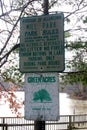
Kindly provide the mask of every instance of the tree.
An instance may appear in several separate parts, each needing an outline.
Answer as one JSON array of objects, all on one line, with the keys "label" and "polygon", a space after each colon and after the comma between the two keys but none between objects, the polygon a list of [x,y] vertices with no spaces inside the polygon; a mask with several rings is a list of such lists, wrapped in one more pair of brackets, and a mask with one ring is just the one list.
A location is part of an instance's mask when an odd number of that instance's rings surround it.
[{"label": "tree", "polygon": [[[72,84],[72,85],[71,87],[75,85],[77,88],[78,86],[78,90],[80,91],[76,92],[73,92],[74,95],[79,96],[81,97],[81,95],[83,99],[87,98],[86,94],[87,90],[87,41],[83,41],[80,40],[76,41],[73,43],[70,44],[72,45],[68,45],[69,49],[75,54],[72,60],[70,62],[69,60],[68,67],[70,67],[70,68],[72,72],[68,72],[67,74],[62,76],[64,83],[65,84]],[[76,85],[77,83],[77,87]]]},{"label": "tree", "polygon": [[[1,47],[0,56],[1,54],[0,61],[0,67],[2,67],[8,60],[9,62],[9,55],[10,57],[10,61],[11,59],[11,52],[14,52],[15,54],[14,50],[16,50],[19,46],[19,24],[21,17],[29,15],[29,16],[34,15],[38,15],[40,11],[41,15],[43,11],[43,1],[39,0],[31,0],[27,1],[23,0],[15,1],[11,0],[6,3],[5,4],[5,0],[0,2],[1,4],[0,9],[1,7],[1,13],[0,18],[1,22],[4,26],[4,28],[1,28],[0,35],[1,33]],[[54,4],[57,0],[56,1],[52,1],[51,4],[54,5]],[[12,57],[15,59],[18,57]],[[38,5],[39,2],[39,7]],[[15,36],[16,33],[16,38]],[[36,5],[38,6],[35,6]]]},{"label": "tree", "polygon": [[22,107],[23,109],[24,101],[19,99],[18,98],[16,94],[17,89],[18,91],[19,86],[18,85],[13,83],[9,80],[6,82],[5,83],[3,79],[0,79],[0,102],[2,100],[5,104],[8,103],[9,105],[10,110],[11,108],[12,113],[14,113],[17,117],[21,117],[22,116],[22,112],[21,114],[20,110]]},{"label": "tree", "polygon": [[[68,71],[64,73],[66,74],[64,76],[63,74],[63,79],[65,83],[69,83],[72,84],[77,83],[75,84],[80,83],[80,86],[83,86],[83,90],[84,92],[87,84],[87,36],[85,35],[87,31],[86,27],[87,21],[86,11],[87,5],[84,0],[80,0],[82,1],[75,1],[71,2],[70,0],[70,4],[74,3],[73,6],[76,10],[72,11],[72,13],[68,15],[69,17],[65,17],[68,19],[66,19],[69,24],[71,23],[74,24],[73,25],[73,29],[70,29],[66,30],[65,36],[66,38],[66,48],[70,53],[71,51],[72,57],[72,58],[67,61],[66,64],[66,68],[68,68]],[[77,21],[73,20],[75,17],[74,18],[74,14],[75,14],[77,18],[76,17]],[[71,20],[70,16],[73,16],[73,19]],[[77,9],[76,8],[77,6]]]}]

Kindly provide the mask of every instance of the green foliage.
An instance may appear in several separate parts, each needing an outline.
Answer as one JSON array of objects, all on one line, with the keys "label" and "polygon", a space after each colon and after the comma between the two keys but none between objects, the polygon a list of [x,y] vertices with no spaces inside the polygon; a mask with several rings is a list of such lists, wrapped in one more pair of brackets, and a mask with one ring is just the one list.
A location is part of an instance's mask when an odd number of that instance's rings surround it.
[{"label": "green foliage", "polygon": [[83,72],[79,72],[81,71],[77,72],[74,72],[66,74],[68,75],[63,75],[62,78],[64,82],[64,84],[69,84],[73,85],[74,83],[79,84],[77,83],[82,83],[84,86],[87,85],[87,71]]},{"label": "green foliage", "polygon": [[[77,83],[75,84],[82,83],[83,85],[87,85],[87,63],[78,58],[78,61],[74,60],[73,59],[73,63],[70,65],[74,66],[72,67],[75,68],[75,71],[71,72],[69,72],[65,75],[62,76],[62,78],[64,82],[64,84],[68,84],[68,83],[72,84]],[[75,58],[76,58],[76,57],[75,56]]]},{"label": "green foliage", "polygon": [[[76,50],[77,52],[81,49],[85,49],[86,52],[87,46],[87,42],[85,41],[86,42],[79,41],[75,41],[73,42],[67,43],[66,48],[70,50]],[[68,34],[68,36],[69,36],[69,35]]]},{"label": "green foliage", "polygon": [[83,21],[84,24],[87,23],[87,17],[85,17],[85,19]]},{"label": "green foliage", "polygon": [[13,82],[14,83],[18,83],[18,84],[23,82],[23,74],[19,72],[18,68],[15,66],[11,66],[10,68],[6,69],[3,70],[1,74],[1,77],[5,80],[3,81],[8,81],[8,80]]},{"label": "green foliage", "polygon": [[73,51],[71,52],[75,54],[74,55],[71,60],[71,62],[70,60],[67,64],[67,67],[70,71],[65,75],[62,76],[62,78],[65,84],[69,84],[68,83],[72,84],[77,83],[75,84],[82,83],[83,85],[87,85],[87,41],[85,40],[83,40],[79,38],[78,40],[71,42],[68,43],[67,41],[66,45],[66,49],[70,51]]},{"label": "green foliage", "polygon": [[71,36],[69,32],[65,32],[64,35],[65,38],[67,38]]}]

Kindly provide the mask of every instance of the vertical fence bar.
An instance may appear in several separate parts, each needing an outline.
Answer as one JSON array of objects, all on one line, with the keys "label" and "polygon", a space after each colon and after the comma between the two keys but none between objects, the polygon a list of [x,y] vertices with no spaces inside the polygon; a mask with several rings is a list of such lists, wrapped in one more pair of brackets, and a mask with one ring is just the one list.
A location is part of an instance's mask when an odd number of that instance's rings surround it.
[{"label": "vertical fence bar", "polygon": [[72,123],[72,116],[69,116],[69,121],[68,130],[73,130]]},{"label": "vertical fence bar", "polygon": [[5,126],[5,130],[8,130],[8,127],[6,123]]},{"label": "vertical fence bar", "polygon": [[5,118],[2,118],[2,124],[3,122],[2,130],[4,130]]}]

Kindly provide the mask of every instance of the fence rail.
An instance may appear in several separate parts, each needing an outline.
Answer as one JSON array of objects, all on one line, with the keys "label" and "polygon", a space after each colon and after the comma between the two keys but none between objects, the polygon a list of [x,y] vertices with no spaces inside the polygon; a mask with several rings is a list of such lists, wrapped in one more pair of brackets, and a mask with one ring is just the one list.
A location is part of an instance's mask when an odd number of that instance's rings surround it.
[{"label": "fence rail", "polygon": [[[48,130],[74,130],[78,129],[83,130],[87,130],[87,115],[83,114],[85,115],[62,115],[60,116],[60,120],[58,121],[46,121],[45,124],[45,129]],[[1,117],[0,120],[0,130],[34,130],[34,121],[26,120],[22,117],[23,118],[9,117]]]}]

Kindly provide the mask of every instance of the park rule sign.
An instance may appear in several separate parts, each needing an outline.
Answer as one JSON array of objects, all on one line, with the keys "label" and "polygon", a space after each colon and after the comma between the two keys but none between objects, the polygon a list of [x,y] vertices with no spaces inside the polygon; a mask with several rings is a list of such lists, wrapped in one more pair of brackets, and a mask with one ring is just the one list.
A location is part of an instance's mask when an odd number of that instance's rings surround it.
[{"label": "park rule sign", "polygon": [[63,71],[65,66],[64,63],[64,17],[63,13],[60,13],[58,14],[45,15],[39,16],[27,17],[23,17],[20,22],[20,71],[25,73],[27,72],[31,73],[32,72],[59,72]]}]

